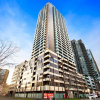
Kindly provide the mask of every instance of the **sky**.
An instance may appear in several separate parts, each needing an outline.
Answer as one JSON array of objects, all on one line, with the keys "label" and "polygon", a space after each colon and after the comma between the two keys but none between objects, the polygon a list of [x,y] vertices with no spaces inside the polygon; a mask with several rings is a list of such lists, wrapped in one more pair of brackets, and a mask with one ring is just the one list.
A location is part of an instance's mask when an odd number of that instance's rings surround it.
[{"label": "sky", "polygon": [[[20,50],[13,59],[11,59],[12,62],[16,62],[18,64],[24,61],[25,60],[29,60],[31,56],[32,46],[33,43],[36,26],[39,11],[43,8],[45,4],[49,2],[53,4],[65,18],[67,28],[69,37],[70,40],[77,39],[75,40],[82,39],[83,43],[85,44],[86,48],[91,50],[99,68],[100,70],[100,5],[100,0],[0,0],[0,38],[6,39],[13,42],[13,44],[21,48],[20,49]],[[9,77],[7,81],[10,85],[11,79],[11,77],[13,74],[14,67],[13,69],[11,66],[10,71]]]}]

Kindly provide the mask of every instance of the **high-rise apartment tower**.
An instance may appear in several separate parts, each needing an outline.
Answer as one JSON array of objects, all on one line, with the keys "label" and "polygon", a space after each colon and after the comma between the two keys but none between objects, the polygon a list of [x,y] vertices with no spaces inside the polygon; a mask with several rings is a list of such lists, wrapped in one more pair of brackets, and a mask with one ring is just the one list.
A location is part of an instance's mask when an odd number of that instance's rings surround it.
[{"label": "high-rise apartment tower", "polygon": [[96,91],[100,88],[98,88],[100,85],[99,83],[100,79],[100,73],[97,65],[95,61],[91,51],[86,49],[86,48],[83,42],[81,41],[83,40],[77,40],[79,41],[73,40],[71,41],[72,45],[74,54],[76,66],[77,68],[77,72],[79,72],[79,73],[84,75],[84,76],[87,81],[87,83],[89,87],[91,90],[91,91],[96,90]]},{"label": "high-rise apartment tower", "polygon": [[[9,92],[13,94],[12,91],[15,91],[15,96],[18,97],[22,97],[41,98],[50,98],[50,96],[55,96],[55,98],[71,97],[71,98],[75,97],[79,97],[85,95],[87,91],[86,92],[87,86],[85,80],[82,75],[76,72],[76,68],[74,63],[74,59],[71,46],[67,32],[67,27],[66,29],[65,21],[63,17],[60,13],[51,3],[47,3],[44,7],[39,13],[36,29],[33,47],[32,52],[31,59],[30,61],[26,61],[17,66],[16,66],[13,77],[12,81],[12,85]],[[13,79],[16,77],[16,80]]]},{"label": "high-rise apartment tower", "polygon": [[74,63],[72,50],[70,41],[69,40],[69,39],[66,26],[64,18],[61,14],[52,4],[49,3],[44,6],[44,7],[39,13],[37,24],[35,35],[33,47],[32,56],[31,58],[36,56],[40,54],[46,50],[44,49],[48,49],[54,52],[64,58],[65,58],[73,63]]}]

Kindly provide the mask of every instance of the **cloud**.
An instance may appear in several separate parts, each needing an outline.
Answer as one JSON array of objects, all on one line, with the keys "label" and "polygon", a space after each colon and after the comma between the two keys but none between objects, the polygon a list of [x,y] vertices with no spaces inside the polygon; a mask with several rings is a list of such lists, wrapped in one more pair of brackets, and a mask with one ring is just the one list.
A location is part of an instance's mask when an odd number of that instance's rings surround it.
[{"label": "cloud", "polygon": [[[21,48],[21,52],[20,55],[24,55],[19,59],[19,62],[22,62],[22,59],[28,58],[29,60],[31,53],[32,46],[33,40],[35,27],[36,23],[35,20],[28,15],[22,11],[20,9],[17,4],[13,6],[12,6],[7,2],[5,2],[4,6],[0,8],[0,34],[2,38],[7,38],[7,39],[12,41],[13,43],[14,44],[20,47]],[[29,22],[33,22],[33,24],[32,24]],[[35,26],[34,24],[35,22]]]},{"label": "cloud", "polygon": [[[31,56],[32,46],[33,42],[34,32],[35,28],[34,25],[33,25],[35,23],[34,19],[33,19],[28,15],[22,12],[17,6],[17,5],[14,7],[10,6],[10,4],[6,2],[5,3],[4,7],[0,8],[0,34],[1,38],[5,38],[8,39],[8,40],[13,42],[13,44],[19,47],[20,47],[20,52],[19,52],[11,59],[10,60],[11,62],[19,64],[20,63],[24,61],[25,60],[29,60]],[[8,81],[6,82],[10,83],[13,69],[11,67],[10,69],[10,73],[8,79]],[[33,21],[33,22],[34,23],[32,24],[29,23]],[[33,32],[33,36],[32,34]],[[28,19],[30,20],[27,20]]]},{"label": "cloud", "polygon": [[74,22],[73,21],[77,15],[70,12],[65,16],[64,17],[66,22],[67,28],[68,33],[70,40],[75,39],[77,40],[78,39],[81,37],[80,34],[79,30],[75,29],[77,28],[73,25]]}]

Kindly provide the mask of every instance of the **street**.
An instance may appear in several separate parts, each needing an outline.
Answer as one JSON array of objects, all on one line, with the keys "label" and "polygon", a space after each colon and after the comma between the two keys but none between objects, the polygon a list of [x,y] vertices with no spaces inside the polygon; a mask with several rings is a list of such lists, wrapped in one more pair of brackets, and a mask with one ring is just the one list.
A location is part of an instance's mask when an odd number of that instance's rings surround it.
[{"label": "street", "polygon": [[95,98],[97,99],[80,99],[83,100],[100,100],[100,98]]},{"label": "street", "polygon": [[17,99],[13,99],[5,97],[0,97],[0,100],[19,100]]},{"label": "street", "polygon": [[[22,100],[20,99],[14,99],[6,97],[0,97],[0,100]],[[100,98],[95,98],[97,99],[77,99],[80,100],[100,100]],[[33,98],[33,100],[34,100],[34,99]],[[41,98],[41,100],[42,100],[42,99]],[[56,98],[56,100],[57,100],[57,99]],[[68,100],[68,99],[67,98],[67,100]]]}]

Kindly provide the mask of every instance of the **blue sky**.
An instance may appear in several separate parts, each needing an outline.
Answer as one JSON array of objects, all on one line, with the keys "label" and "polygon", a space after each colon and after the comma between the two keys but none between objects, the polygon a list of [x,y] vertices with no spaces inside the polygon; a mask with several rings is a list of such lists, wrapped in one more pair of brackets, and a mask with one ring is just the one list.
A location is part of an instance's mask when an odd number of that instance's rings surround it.
[{"label": "blue sky", "polygon": [[60,12],[64,17],[66,22],[68,33],[70,40],[74,39],[79,40],[77,39],[82,39],[87,49],[91,49],[91,50],[98,65],[100,70],[100,5],[100,0],[0,0],[0,36],[1,38],[5,38],[9,40],[13,41],[13,43],[21,48],[21,51],[18,53],[17,54],[15,58],[13,58],[12,62],[20,63],[26,59],[30,59],[32,47],[35,31],[38,15],[39,11],[42,9],[45,4],[49,2],[53,4]]}]

